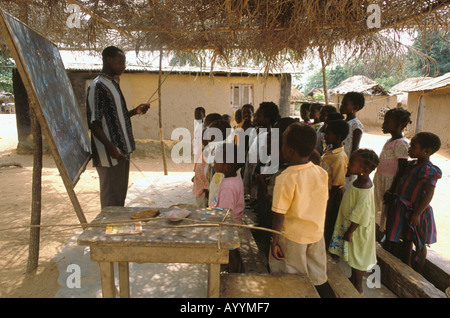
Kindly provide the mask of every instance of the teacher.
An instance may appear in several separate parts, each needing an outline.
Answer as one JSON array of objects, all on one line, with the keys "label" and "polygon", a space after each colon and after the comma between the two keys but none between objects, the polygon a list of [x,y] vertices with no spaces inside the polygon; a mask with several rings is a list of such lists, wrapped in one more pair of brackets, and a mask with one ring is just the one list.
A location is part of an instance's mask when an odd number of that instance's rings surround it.
[{"label": "teacher", "polygon": [[119,76],[124,72],[126,57],[122,50],[114,46],[109,46],[102,51],[103,65],[102,70],[89,86],[87,92],[87,115],[88,125],[91,132],[92,155],[93,163],[97,170],[100,181],[100,195],[101,207],[112,206],[124,206],[128,185],[130,162],[130,153],[135,150],[135,144],[130,117],[139,114],[145,114],[149,108],[149,104],[142,104],[133,109],[128,111],[124,97],[118,83],[114,77]]}]

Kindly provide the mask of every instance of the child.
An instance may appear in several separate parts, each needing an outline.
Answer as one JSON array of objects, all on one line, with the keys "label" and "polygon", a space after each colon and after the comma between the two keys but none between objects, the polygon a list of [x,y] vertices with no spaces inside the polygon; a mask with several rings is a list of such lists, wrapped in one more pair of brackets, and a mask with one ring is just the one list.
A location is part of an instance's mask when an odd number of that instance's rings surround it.
[{"label": "child", "polygon": [[436,242],[436,229],[432,207],[429,205],[433,197],[435,187],[438,179],[442,177],[442,171],[430,162],[430,156],[440,149],[441,143],[439,137],[432,133],[426,132],[420,132],[412,138],[408,152],[409,156],[418,160],[408,161],[403,173],[394,186],[395,191],[391,195],[389,202],[389,207],[386,228],[386,240],[393,242],[397,242],[403,239],[403,261],[407,264],[411,266],[412,262],[412,244],[414,243],[416,250],[413,268],[420,273],[422,272],[426,257],[426,244],[431,244]]},{"label": "child", "polygon": [[233,128],[236,129],[238,125],[240,125],[242,122],[242,109],[237,109],[234,114],[234,120],[236,124]]},{"label": "child", "polygon": [[213,121],[221,118],[221,115],[217,113],[213,113],[207,115],[204,119],[203,127],[199,126],[202,130],[201,134],[202,138],[202,142],[199,149],[195,152],[194,177],[192,178],[193,186],[193,194],[195,195],[197,204],[200,207],[206,207],[208,203],[209,189],[209,178],[207,176],[209,166],[206,162],[205,155],[208,157],[209,153],[203,154],[204,147],[208,145],[209,141],[205,137],[205,130]]},{"label": "child", "polygon": [[205,110],[202,106],[195,108],[194,113],[194,129],[193,148],[194,158],[198,158],[199,154],[198,152],[201,150],[202,140],[202,132],[205,116]]},{"label": "child", "polygon": [[269,264],[271,273],[301,273],[309,276],[313,284],[318,287],[327,283],[327,256],[323,237],[326,208],[328,196],[328,177],[326,172],[320,167],[309,161],[310,156],[314,149],[316,140],[316,133],[312,127],[298,123],[293,123],[287,128],[282,137],[282,153],[285,160],[291,164],[276,179],[273,194],[272,210],[273,214],[273,230],[284,232],[284,235],[272,233],[272,242],[269,255]]},{"label": "child", "polygon": [[223,174],[215,171],[214,164],[214,158],[216,154],[216,150],[222,146],[226,141],[231,131],[231,127],[226,121],[222,119],[218,119],[213,121],[208,127],[204,137],[208,142],[209,154],[206,158],[206,162],[208,165],[208,169],[206,175],[209,182],[209,190],[208,205],[210,205],[215,196],[215,194],[218,190],[223,179]]},{"label": "child", "polygon": [[[245,206],[243,182],[241,176],[237,172],[240,166],[237,161],[237,146],[233,143],[224,143],[222,146],[218,148],[214,159],[214,168],[216,173],[220,173],[224,176],[218,190],[210,204],[211,207],[219,207],[225,209],[231,208],[233,215],[233,221],[239,224],[241,222]],[[229,251],[229,272],[239,272],[239,256],[237,248]],[[230,155],[231,151],[233,155]]]},{"label": "child", "polygon": [[320,123],[318,129],[316,130],[317,134],[317,138],[316,149],[318,152],[320,156],[322,156],[324,151],[324,142],[323,140],[325,132],[325,122],[328,115],[329,114],[333,113],[337,113],[337,108],[331,105],[326,105],[321,108],[321,109],[319,113],[319,119]]},{"label": "child", "polygon": [[[356,92],[349,92],[344,95],[340,109],[340,113],[346,116],[346,120],[349,125],[349,133],[347,137],[343,142],[344,150],[349,158],[352,152],[358,149],[362,136],[364,127],[356,116],[356,112],[360,110],[364,107],[365,102],[364,95],[360,93]],[[354,177],[354,176],[347,176],[346,187]]]},{"label": "child", "polygon": [[392,135],[391,137],[384,145],[380,155],[380,163],[377,169],[373,180],[375,188],[375,203],[376,213],[381,212],[380,223],[380,230],[383,234],[385,231],[386,219],[387,214],[386,207],[384,203],[384,196],[387,190],[391,192],[395,191],[392,187],[394,178],[399,170],[399,175],[401,175],[408,158],[408,140],[403,137],[403,130],[409,122],[411,124],[410,116],[411,114],[406,110],[402,108],[389,109],[385,114],[382,129],[383,133]]},{"label": "child", "polygon": [[359,148],[359,146],[363,131],[364,127],[356,116],[356,112],[360,110],[364,107],[365,101],[363,94],[356,92],[349,92],[344,95],[340,109],[340,113],[346,116],[346,120],[349,125],[349,134],[346,139],[343,143],[345,151],[348,157],[354,151]]},{"label": "child", "polygon": [[343,258],[353,270],[350,279],[357,290],[362,295],[363,291],[362,286],[362,282],[363,274],[377,263],[376,253],[375,222],[374,187],[369,175],[377,166],[379,162],[379,158],[373,150],[367,149],[359,149],[351,154],[348,166],[348,174],[357,175],[355,180],[351,182],[343,196],[329,249],[330,252]]},{"label": "child", "polygon": [[260,158],[259,153],[267,153],[267,142],[270,131],[274,124],[279,119],[279,110],[277,105],[272,102],[262,102],[255,114],[255,122],[256,128],[254,134],[250,135],[248,154],[243,176],[245,193],[249,197],[250,203],[256,204],[258,184],[255,178],[256,174],[259,174],[259,160]]},{"label": "child", "polygon": [[329,195],[325,223],[325,230],[324,234],[326,246],[328,247],[330,243],[343,194],[343,188],[346,182],[345,178],[347,170],[348,158],[342,145],[342,142],[348,134],[349,128],[347,122],[341,119],[329,121],[326,126],[325,137],[326,144],[332,146],[326,150],[321,160],[321,166],[328,174],[328,183]]},{"label": "child", "polygon": [[303,103],[300,107],[300,116],[302,120],[301,123],[308,124],[308,126],[311,122],[310,117],[310,108],[311,104],[309,103]]},{"label": "child", "polygon": [[311,124],[313,128],[317,131],[320,126],[321,123],[320,118],[320,111],[323,106],[319,103],[312,103],[310,107],[310,117],[313,121]]}]

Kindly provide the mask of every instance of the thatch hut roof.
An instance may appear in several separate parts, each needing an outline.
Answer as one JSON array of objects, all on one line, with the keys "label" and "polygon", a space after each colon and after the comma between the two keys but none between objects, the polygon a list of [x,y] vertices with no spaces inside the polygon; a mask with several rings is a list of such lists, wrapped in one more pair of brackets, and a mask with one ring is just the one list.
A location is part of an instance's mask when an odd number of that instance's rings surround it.
[{"label": "thatch hut roof", "polygon": [[367,95],[386,95],[389,93],[382,88],[379,84],[367,77],[362,75],[357,75],[352,77],[348,78],[332,89],[328,90],[329,94],[333,95],[334,94],[345,94],[349,92],[358,92]]},{"label": "thatch hut roof", "polygon": [[450,0],[410,1],[396,0],[379,2],[381,17],[379,27],[371,28],[368,23],[373,13],[368,7],[370,3],[366,0],[343,1],[339,0],[313,0],[309,1],[287,0],[268,1],[264,0],[235,1],[225,0],[179,0],[175,1],[153,0],[70,0],[63,1],[45,0],[0,0],[1,7],[55,43],[61,48],[81,50],[90,49],[99,51],[109,45],[115,45],[127,50],[165,50],[196,53],[207,50],[215,62],[236,63],[235,58],[242,61],[248,58],[271,69],[287,59],[301,61],[307,53],[320,47],[328,61],[337,47],[350,51],[349,56],[378,56],[385,63],[403,47],[397,42],[386,45],[388,40],[379,31],[390,29],[398,33],[404,31],[412,33],[412,27],[427,31],[450,27]]},{"label": "thatch hut roof", "polygon": [[304,96],[304,94],[298,90],[295,86],[291,86],[290,100],[293,101],[299,100],[303,98]]},{"label": "thatch hut roof", "polygon": [[399,94],[415,88],[429,82],[429,81],[433,79],[432,77],[415,77],[413,78],[408,78],[392,87],[389,91],[392,94]]}]

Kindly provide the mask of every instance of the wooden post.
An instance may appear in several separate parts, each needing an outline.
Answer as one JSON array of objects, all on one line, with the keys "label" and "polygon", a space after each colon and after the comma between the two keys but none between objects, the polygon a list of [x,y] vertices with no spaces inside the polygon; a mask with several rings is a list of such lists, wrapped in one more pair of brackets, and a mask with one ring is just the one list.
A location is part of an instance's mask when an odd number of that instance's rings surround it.
[{"label": "wooden post", "polygon": [[159,68],[158,89],[158,105],[159,125],[159,131],[161,146],[161,150],[163,159],[164,169],[164,174],[167,175],[168,173],[166,160],[164,143],[162,125],[162,113],[161,96],[162,76],[162,50],[160,50]]},{"label": "wooden post", "polygon": [[326,81],[326,65],[323,54],[323,50],[322,47],[319,47],[319,53],[321,61],[322,67],[323,86],[324,96],[325,100],[325,104],[328,104],[327,86]]},{"label": "wooden post", "polygon": [[41,219],[41,194],[42,160],[42,134],[40,125],[33,108],[30,108],[30,116],[32,125],[33,145],[34,152],[33,163],[32,186],[31,222],[30,220],[31,228],[30,227],[29,249],[29,253],[27,267],[27,273],[33,272],[38,267],[40,235],[40,229],[39,227]]}]

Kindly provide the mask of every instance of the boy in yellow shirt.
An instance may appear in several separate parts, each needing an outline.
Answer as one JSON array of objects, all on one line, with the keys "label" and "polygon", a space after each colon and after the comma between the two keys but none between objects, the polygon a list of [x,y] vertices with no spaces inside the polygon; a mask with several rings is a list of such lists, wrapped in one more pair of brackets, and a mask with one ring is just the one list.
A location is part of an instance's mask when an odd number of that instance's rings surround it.
[{"label": "boy in yellow shirt", "polygon": [[328,173],[328,180],[329,196],[326,215],[324,235],[326,246],[328,248],[332,236],[340,205],[344,191],[344,187],[346,183],[346,175],[348,162],[348,158],[346,154],[342,143],[349,133],[349,126],[345,120],[341,119],[337,120],[328,121],[325,133],[325,143],[329,146],[322,157],[320,166]]},{"label": "boy in yellow shirt", "polygon": [[274,188],[272,208],[273,214],[273,229],[285,233],[281,235],[274,233],[272,237],[271,250],[269,254],[269,266],[272,273],[298,273],[307,274],[318,290],[327,283],[327,259],[324,238],[324,225],[328,194],[328,173],[320,167],[310,162],[309,158],[315,147],[316,141],[316,132],[311,126],[295,123],[290,125],[283,134],[281,151],[284,157],[291,165],[282,172],[276,179]]}]

